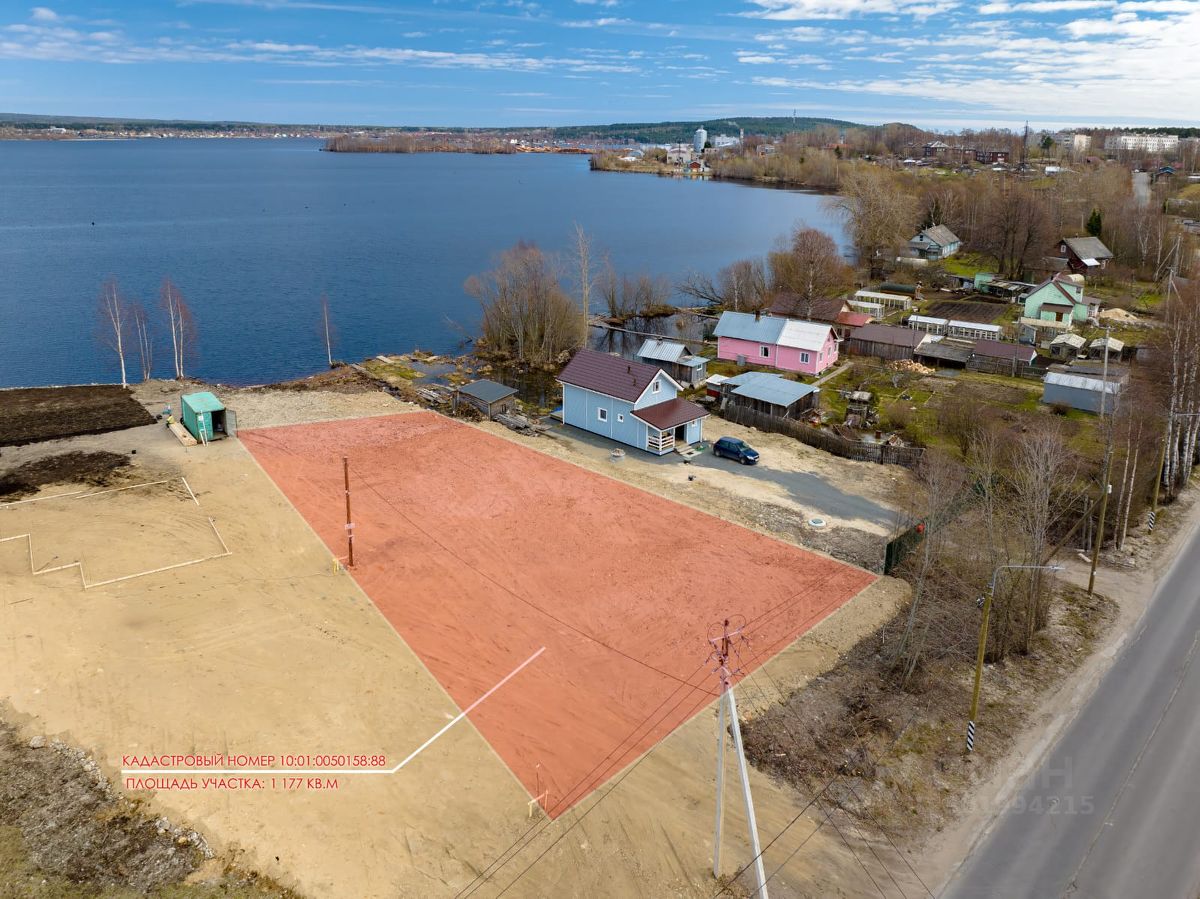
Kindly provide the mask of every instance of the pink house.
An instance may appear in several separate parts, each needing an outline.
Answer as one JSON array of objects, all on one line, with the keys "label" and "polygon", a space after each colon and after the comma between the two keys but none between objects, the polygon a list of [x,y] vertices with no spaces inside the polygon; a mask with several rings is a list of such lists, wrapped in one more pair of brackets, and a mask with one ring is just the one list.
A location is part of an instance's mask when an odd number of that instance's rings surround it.
[{"label": "pink house", "polygon": [[838,358],[838,344],[831,325],[766,315],[734,312],[723,312],[714,332],[718,340],[718,358],[737,362],[738,364],[767,366],[780,370],[816,375],[835,364]]}]

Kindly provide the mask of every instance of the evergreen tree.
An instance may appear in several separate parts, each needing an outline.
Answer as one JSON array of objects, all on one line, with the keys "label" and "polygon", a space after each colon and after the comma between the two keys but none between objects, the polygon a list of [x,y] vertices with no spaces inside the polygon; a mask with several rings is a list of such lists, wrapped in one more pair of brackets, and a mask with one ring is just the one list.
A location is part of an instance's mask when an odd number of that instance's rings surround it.
[{"label": "evergreen tree", "polygon": [[1095,237],[1100,237],[1102,232],[1102,216],[1099,208],[1094,208],[1089,217],[1086,224],[1086,230],[1089,235]]}]

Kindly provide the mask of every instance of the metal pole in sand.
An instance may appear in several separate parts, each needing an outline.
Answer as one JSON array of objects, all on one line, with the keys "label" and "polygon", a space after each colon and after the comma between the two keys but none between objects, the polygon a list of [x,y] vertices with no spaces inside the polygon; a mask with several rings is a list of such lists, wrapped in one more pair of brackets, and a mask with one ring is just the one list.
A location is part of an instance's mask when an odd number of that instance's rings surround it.
[{"label": "metal pole in sand", "polygon": [[343,465],[346,511],[346,525],[348,553],[348,567],[354,567],[353,528],[354,528],[351,517],[351,505],[348,457],[343,456]]}]

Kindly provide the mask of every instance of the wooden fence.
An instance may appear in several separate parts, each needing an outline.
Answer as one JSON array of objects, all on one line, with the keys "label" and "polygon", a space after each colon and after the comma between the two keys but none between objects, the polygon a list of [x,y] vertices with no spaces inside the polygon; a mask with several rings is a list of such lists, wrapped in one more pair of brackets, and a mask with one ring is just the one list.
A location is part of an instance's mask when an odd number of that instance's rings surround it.
[{"label": "wooden fence", "polygon": [[738,424],[769,432],[787,434],[806,444],[838,456],[859,461],[869,461],[883,464],[916,465],[923,453],[923,448],[918,447],[863,443],[846,439],[831,432],[815,428],[798,421],[780,418],[743,407],[728,407],[721,413],[724,418]]}]

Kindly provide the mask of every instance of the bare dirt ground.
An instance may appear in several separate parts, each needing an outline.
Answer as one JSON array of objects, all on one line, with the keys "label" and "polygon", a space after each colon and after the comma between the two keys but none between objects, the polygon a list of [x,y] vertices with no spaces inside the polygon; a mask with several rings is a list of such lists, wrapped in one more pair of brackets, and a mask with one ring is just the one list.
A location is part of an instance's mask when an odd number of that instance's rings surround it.
[{"label": "bare dirt ground", "polygon": [[97,385],[56,388],[25,388],[0,390],[0,446],[18,445],[66,436],[108,432],[149,423],[151,419],[132,397],[130,391],[117,385]]},{"label": "bare dirt ground", "polygon": [[[815,511],[796,502],[782,485],[746,475],[740,467],[714,468],[684,465],[681,458],[676,464],[665,464],[631,451],[618,464],[611,461],[609,447],[547,435],[535,438],[523,437],[494,422],[482,422],[478,427],[532,448],[771,535],[812,548],[872,571],[880,570],[889,529],[861,519],[838,519],[824,514],[825,528],[814,528],[808,523]],[[781,472],[814,474],[836,489],[867,498],[889,508],[901,508],[912,477],[905,468],[840,459],[786,437],[722,421],[705,424],[714,435],[741,438],[772,459],[770,465]]]},{"label": "bare dirt ground", "polygon": [[[83,592],[73,571],[34,577],[7,555],[0,569],[0,693],[7,698],[24,740],[40,735],[86,751],[115,783],[128,753],[385,753],[393,764],[445,724],[458,709],[350,578],[334,572],[329,553],[235,439],[184,449],[162,425],[27,446],[5,452],[0,473],[65,452],[112,452],[132,457],[122,479],[183,474],[233,552],[228,557]],[[309,896],[449,896],[483,876],[475,895],[494,896],[515,880],[507,896],[710,896],[714,726],[711,709],[698,716],[555,823],[528,817],[527,795],[468,721],[455,726],[398,775],[341,776],[336,789],[133,789],[146,811],[201,833],[214,852]],[[801,818],[765,855],[779,896],[868,895],[870,887],[849,849],[802,810],[807,798],[753,771],[760,830],[768,837]],[[765,666],[780,683],[796,685],[827,670],[842,652],[891,616],[903,600],[904,586],[885,577]],[[395,412],[399,403],[380,393],[255,390],[222,392],[245,426]],[[750,858],[741,812],[730,787],[726,826],[727,874]],[[113,563],[143,571],[153,548],[129,538],[112,544]],[[170,532],[173,505],[143,514],[146,522]],[[178,390],[171,384],[140,394],[150,408]],[[42,491],[86,486],[65,480]]]}]

